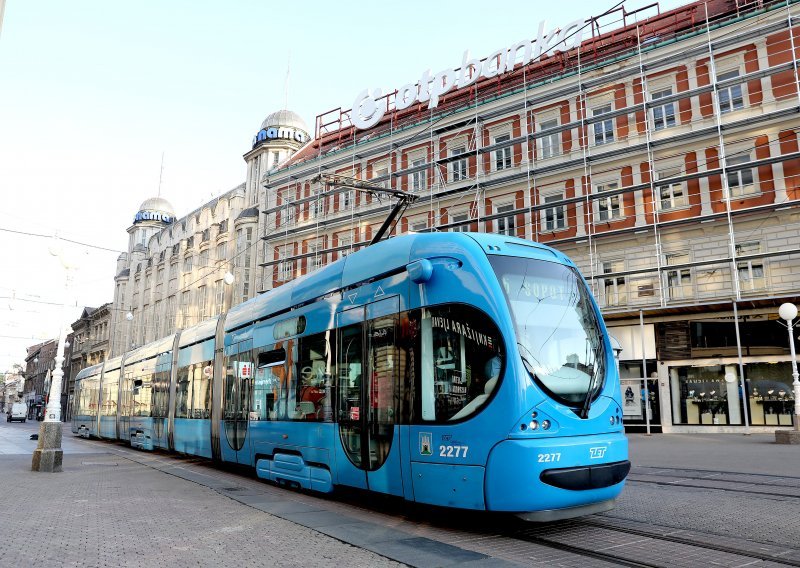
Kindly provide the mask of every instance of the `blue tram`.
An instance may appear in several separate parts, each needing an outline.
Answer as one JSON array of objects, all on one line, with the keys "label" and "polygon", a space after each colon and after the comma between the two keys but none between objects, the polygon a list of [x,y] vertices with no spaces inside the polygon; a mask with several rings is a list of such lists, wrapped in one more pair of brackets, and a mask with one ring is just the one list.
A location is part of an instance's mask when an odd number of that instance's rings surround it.
[{"label": "blue tram", "polygon": [[160,448],[254,467],[259,477],[287,486],[325,492],[344,486],[398,496],[419,503],[467,509],[511,512],[531,520],[553,520],[610,509],[630,468],[622,421],[618,376],[603,319],[574,263],[558,251],[529,241],[496,235],[463,233],[434,233],[402,236],[376,244],[235,307],[227,313],[80,372],[76,380],[77,409],[73,421],[74,434],[123,440],[143,450]]}]

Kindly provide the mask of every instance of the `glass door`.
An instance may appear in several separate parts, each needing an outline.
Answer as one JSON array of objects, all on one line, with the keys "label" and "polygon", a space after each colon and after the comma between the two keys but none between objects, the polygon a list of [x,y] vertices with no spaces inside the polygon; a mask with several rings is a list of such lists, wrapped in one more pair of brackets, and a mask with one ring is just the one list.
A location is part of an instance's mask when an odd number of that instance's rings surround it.
[{"label": "glass door", "polygon": [[248,339],[239,343],[230,345],[225,348],[225,369],[223,410],[222,415],[224,437],[227,443],[227,447],[223,449],[223,459],[243,464],[251,465],[251,453],[247,437],[250,406],[250,397],[253,379],[252,340]]}]

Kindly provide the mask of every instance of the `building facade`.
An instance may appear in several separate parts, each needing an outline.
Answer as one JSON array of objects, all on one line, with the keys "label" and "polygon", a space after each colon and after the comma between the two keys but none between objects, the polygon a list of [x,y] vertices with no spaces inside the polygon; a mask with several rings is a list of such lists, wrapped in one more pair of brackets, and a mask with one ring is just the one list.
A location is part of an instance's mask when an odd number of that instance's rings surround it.
[{"label": "building facade", "polygon": [[[768,430],[791,425],[793,404],[787,332],[777,319],[778,305],[800,300],[800,147],[798,141],[800,27],[796,2],[714,0],[694,3],[660,14],[653,6],[631,14],[624,7],[603,16],[572,23],[509,47],[480,60],[464,58],[461,70],[447,69],[381,97],[365,90],[350,109],[337,109],[317,117],[315,139],[278,167],[263,174],[265,214],[260,222],[260,291],[268,290],[367,245],[391,206],[391,199],[348,187],[348,178],[419,195],[391,234],[413,231],[483,231],[517,236],[554,246],[575,260],[601,306],[611,332],[622,346],[620,365],[629,426],[645,422],[644,397],[649,398],[649,422],[666,432]],[[318,174],[339,175],[339,183],[329,184]]]},{"label": "building facade", "polygon": [[[263,204],[259,202],[259,180],[268,171],[283,162],[307,142],[308,136],[304,122],[293,112],[284,110],[268,115],[254,138],[252,149],[244,156],[248,170],[247,181],[181,218],[176,218],[172,207],[163,197],[151,198],[142,203],[130,227],[128,251],[118,257],[113,304],[109,308],[108,357],[117,356],[131,349],[213,317],[254,296],[261,284],[258,278],[258,230]],[[86,359],[81,365],[93,364]]]}]

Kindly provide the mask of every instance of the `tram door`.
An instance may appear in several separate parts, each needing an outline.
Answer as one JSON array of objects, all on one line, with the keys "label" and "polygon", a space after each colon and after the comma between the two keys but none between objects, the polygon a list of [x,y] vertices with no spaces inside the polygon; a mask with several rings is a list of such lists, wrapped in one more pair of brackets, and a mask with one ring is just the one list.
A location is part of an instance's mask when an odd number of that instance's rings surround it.
[{"label": "tram door", "polygon": [[400,443],[395,443],[397,407],[396,393],[398,384],[399,364],[395,337],[397,332],[399,300],[394,297],[339,313],[338,340],[339,359],[337,363],[338,394],[337,411],[339,438],[337,449],[338,483],[402,496]]},{"label": "tram door", "polygon": [[248,425],[250,406],[250,400],[254,368],[252,360],[252,338],[244,341],[225,347],[225,372],[223,398],[223,409],[222,416],[224,437],[227,442],[222,444],[222,456],[224,460],[244,464],[251,465],[252,457],[248,432]]}]

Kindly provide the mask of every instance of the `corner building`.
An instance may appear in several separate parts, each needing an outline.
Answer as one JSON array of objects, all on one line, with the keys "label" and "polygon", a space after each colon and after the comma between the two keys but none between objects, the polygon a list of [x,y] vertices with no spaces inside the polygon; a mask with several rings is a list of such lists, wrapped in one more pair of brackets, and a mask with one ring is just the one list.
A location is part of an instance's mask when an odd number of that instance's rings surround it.
[{"label": "corner building", "polygon": [[[245,154],[248,170],[247,181],[215,198],[184,217],[176,218],[172,205],[165,198],[157,197],[144,200],[129,228],[129,250],[119,256],[116,269],[114,297],[110,320],[109,357],[113,357],[182,329],[196,325],[254,296],[260,284],[257,267],[260,207],[258,180],[270,169],[284,162],[308,140],[305,123],[294,112],[283,110],[268,115],[254,139],[252,150]],[[226,272],[234,276],[231,285],[225,281]]]},{"label": "corner building", "polygon": [[[782,302],[800,302],[800,151],[798,145],[800,9],[795,2],[708,0],[659,14],[653,6],[633,13],[620,9],[579,26],[580,39],[554,36],[559,45],[516,44],[459,73],[466,78],[459,89],[445,72],[351,109],[337,109],[316,118],[316,137],[283,165],[263,175],[266,208],[258,229],[264,243],[260,291],[265,291],[366,246],[389,210],[391,199],[319,181],[320,172],[419,194],[392,234],[414,231],[483,231],[517,236],[554,246],[576,260],[601,306],[611,332],[622,345],[620,364],[628,427],[644,424],[643,381],[648,381],[651,426],[666,432],[743,431],[746,420],[756,432],[791,426],[793,404],[787,332],[778,321],[777,308]],[[444,91],[434,103],[427,98],[431,91]]]}]

